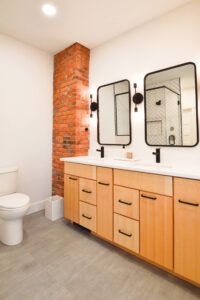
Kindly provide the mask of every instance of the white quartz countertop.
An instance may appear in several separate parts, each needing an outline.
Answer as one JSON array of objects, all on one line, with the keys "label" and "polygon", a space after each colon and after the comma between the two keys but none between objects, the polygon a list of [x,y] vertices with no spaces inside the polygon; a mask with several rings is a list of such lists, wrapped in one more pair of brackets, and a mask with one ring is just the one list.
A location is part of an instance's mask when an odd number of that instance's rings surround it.
[{"label": "white quartz countertop", "polygon": [[71,157],[61,158],[60,160],[64,162],[68,162],[75,163],[90,165],[105,167],[113,168],[118,169],[134,171],[148,173],[166,175],[179,177],[186,178],[196,179],[200,179],[200,168],[193,166],[185,165],[187,166],[173,166],[169,164],[160,163],[160,164],[153,163],[147,162],[141,160],[137,160],[118,158],[95,158],[87,156],[83,156],[81,157]]}]

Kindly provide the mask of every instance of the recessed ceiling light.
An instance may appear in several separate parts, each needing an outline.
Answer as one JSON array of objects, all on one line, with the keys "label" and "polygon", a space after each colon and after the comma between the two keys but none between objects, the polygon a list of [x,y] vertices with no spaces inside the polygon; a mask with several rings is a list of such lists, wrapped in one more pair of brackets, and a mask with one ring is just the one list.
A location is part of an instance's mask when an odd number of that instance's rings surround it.
[{"label": "recessed ceiling light", "polygon": [[45,15],[50,16],[54,16],[56,13],[56,9],[53,5],[49,4],[46,4],[42,6],[42,10]]}]

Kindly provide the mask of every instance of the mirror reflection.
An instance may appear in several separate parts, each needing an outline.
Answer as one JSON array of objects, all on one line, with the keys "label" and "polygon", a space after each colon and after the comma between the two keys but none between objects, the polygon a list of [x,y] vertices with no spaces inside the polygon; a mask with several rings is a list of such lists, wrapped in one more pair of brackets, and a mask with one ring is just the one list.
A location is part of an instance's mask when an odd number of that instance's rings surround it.
[{"label": "mirror reflection", "polygon": [[128,80],[119,81],[99,87],[97,92],[98,112],[98,142],[103,145],[126,145],[130,144],[131,140],[131,131],[130,108],[130,84]]},{"label": "mirror reflection", "polygon": [[187,63],[185,64],[162,70],[147,74],[145,78],[145,138],[148,145],[157,146],[195,146],[198,142],[198,129],[197,106],[196,66],[192,63]]}]

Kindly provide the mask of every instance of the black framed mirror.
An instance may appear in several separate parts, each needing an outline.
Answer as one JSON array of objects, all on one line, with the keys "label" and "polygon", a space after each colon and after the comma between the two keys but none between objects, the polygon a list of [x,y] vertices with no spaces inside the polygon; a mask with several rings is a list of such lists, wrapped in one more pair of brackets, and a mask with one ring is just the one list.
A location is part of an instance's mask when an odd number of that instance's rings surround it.
[{"label": "black framed mirror", "polygon": [[99,145],[120,145],[125,146],[131,144],[131,102],[130,87],[130,83],[127,79],[119,81],[100,86],[97,90],[97,101],[98,105],[97,118],[97,137]]},{"label": "black framed mirror", "polygon": [[164,69],[149,73],[145,76],[144,83],[145,122],[145,140],[148,146],[153,146],[184,147],[193,147],[197,145],[199,141],[198,114],[197,83],[196,66],[193,62],[189,62],[183,64]]}]

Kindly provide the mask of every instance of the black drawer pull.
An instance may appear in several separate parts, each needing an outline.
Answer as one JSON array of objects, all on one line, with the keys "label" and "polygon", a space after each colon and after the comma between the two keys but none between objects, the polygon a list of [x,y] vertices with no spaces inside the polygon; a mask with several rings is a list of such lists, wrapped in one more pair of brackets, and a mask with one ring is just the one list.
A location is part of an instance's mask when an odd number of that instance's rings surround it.
[{"label": "black drawer pull", "polygon": [[133,234],[128,234],[124,232],[119,229],[119,233],[124,235],[128,237],[131,237],[132,235]]},{"label": "black drawer pull", "polygon": [[109,186],[109,183],[98,182],[98,184],[105,185],[105,186]]},{"label": "black drawer pull", "polygon": [[186,202],[181,200],[178,200],[179,202],[180,203],[189,205],[196,206],[196,207],[200,205],[197,203]]},{"label": "black drawer pull", "polygon": [[84,214],[82,214],[82,218],[83,217],[90,220],[93,218],[91,217],[89,217]]},{"label": "black drawer pull", "polygon": [[75,180],[75,181],[79,179],[77,178],[69,177],[70,180]]},{"label": "black drawer pull", "polygon": [[129,206],[133,204],[130,202],[126,202],[119,199],[118,202],[124,204],[129,205]]},{"label": "black drawer pull", "polygon": [[82,189],[82,193],[83,192],[90,194],[92,193],[92,191],[88,191],[84,189]]},{"label": "black drawer pull", "polygon": [[141,194],[141,197],[146,198],[153,200],[156,200],[158,198],[156,197],[152,197]]}]

